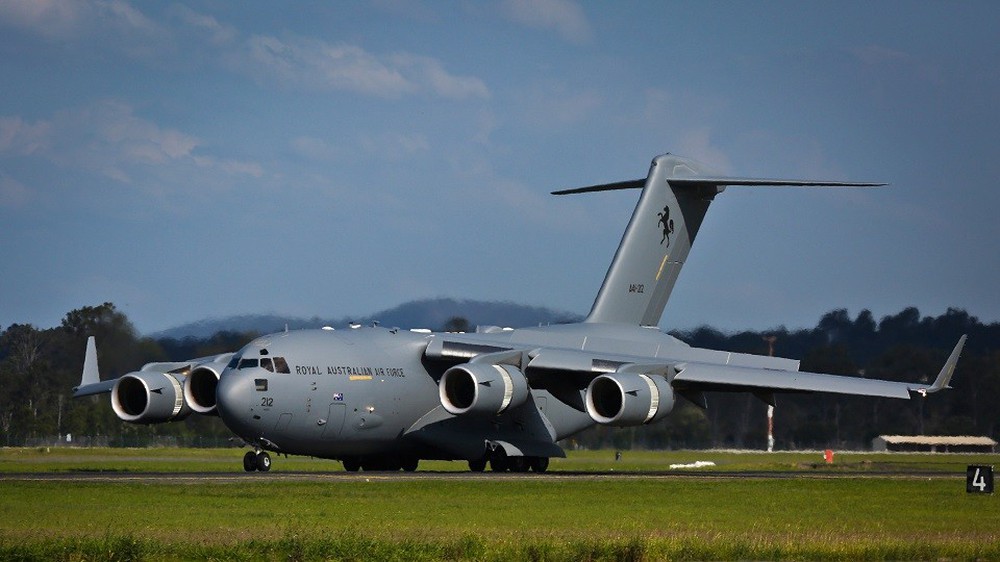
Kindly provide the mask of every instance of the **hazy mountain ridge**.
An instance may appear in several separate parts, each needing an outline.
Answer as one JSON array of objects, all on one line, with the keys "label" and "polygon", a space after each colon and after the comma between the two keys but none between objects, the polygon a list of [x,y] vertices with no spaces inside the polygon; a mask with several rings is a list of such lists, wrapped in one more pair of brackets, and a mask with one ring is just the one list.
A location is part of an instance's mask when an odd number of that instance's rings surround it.
[{"label": "hazy mountain ridge", "polygon": [[207,338],[220,331],[271,333],[284,330],[286,325],[291,329],[319,328],[324,326],[343,327],[352,322],[367,324],[377,321],[387,327],[440,329],[453,317],[465,317],[471,327],[486,325],[521,327],[580,321],[582,316],[552,309],[506,302],[443,298],[413,300],[392,308],[361,317],[322,318],[317,316],[308,319],[274,314],[241,315],[203,320],[149,334],[153,338]]}]

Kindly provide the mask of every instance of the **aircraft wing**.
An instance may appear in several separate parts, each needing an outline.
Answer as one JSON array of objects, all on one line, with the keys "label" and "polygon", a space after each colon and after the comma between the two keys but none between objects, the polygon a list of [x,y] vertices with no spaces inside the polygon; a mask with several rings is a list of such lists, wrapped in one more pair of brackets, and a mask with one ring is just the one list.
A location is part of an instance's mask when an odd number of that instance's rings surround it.
[{"label": "aircraft wing", "polygon": [[950,387],[949,384],[966,338],[963,334],[932,384],[912,383],[789,370],[700,363],[677,363],[672,366],[676,374],[671,380],[672,386],[678,394],[705,408],[707,403],[703,392],[710,391],[735,392],[749,392],[771,405],[775,405],[774,394],[778,393],[815,392],[903,399],[909,399],[914,392],[923,396]]},{"label": "aircraft wing", "polygon": [[676,368],[679,372],[673,380],[674,387],[680,391],[688,390],[711,391],[820,392],[898,398],[909,398],[912,385],[898,382],[806,372],[773,370],[701,364],[679,364]]},{"label": "aircraft wing", "polygon": [[908,399],[913,392],[924,395],[947,388],[966,339],[963,334],[945,364],[932,384],[911,383],[816,373],[706,364],[702,363],[686,364],[682,363],[673,365],[677,373],[671,382],[679,390],[746,390],[760,392],[818,392]]},{"label": "aircraft wing", "polygon": [[[100,380],[100,376],[97,355],[95,336],[89,336],[88,340],[80,386],[74,387],[74,398],[85,396],[112,392],[119,379]],[[144,364],[141,369],[124,376],[148,373],[166,373],[181,381],[196,367],[211,364],[225,364],[232,357],[232,353],[197,358],[179,362],[157,362]]]},{"label": "aircraft wing", "polygon": [[674,392],[706,408],[704,391],[750,392],[773,405],[775,393],[795,393],[816,392],[907,399],[914,393],[924,395],[947,389],[967,336],[962,336],[932,384],[892,381],[797,371],[798,362],[785,359],[699,350],[687,347],[675,348],[676,356],[630,356],[579,349],[532,348],[512,343],[490,345],[483,341],[474,344],[460,336],[449,336],[431,343],[426,350],[428,358],[462,361],[517,364],[522,354],[526,359],[524,372],[533,388],[545,388],[567,403],[579,409],[585,408],[584,390],[589,392],[594,380],[603,376],[617,377],[638,374],[669,382]]}]

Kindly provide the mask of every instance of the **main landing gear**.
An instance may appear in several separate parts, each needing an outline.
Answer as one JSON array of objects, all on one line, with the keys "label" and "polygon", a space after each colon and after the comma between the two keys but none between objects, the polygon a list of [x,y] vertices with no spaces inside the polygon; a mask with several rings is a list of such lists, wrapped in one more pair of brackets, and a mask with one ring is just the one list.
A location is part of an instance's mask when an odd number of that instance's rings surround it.
[{"label": "main landing gear", "polygon": [[397,471],[402,470],[406,472],[413,472],[417,470],[419,459],[415,457],[379,456],[371,456],[369,457],[351,457],[343,458],[342,460],[345,471],[350,472],[356,472],[360,470],[366,471]]},{"label": "main landing gear", "polygon": [[498,448],[482,458],[469,461],[469,469],[473,472],[483,472],[488,464],[493,472],[504,472],[525,473],[531,471],[538,473],[544,473],[547,469],[549,465],[549,457],[515,456],[507,456],[503,449]]},{"label": "main landing gear", "polygon": [[243,467],[246,472],[251,472],[255,471],[266,472],[270,470],[271,464],[271,459],[268,453],[263,451],[249,451],[244,455],[243,462]]}]

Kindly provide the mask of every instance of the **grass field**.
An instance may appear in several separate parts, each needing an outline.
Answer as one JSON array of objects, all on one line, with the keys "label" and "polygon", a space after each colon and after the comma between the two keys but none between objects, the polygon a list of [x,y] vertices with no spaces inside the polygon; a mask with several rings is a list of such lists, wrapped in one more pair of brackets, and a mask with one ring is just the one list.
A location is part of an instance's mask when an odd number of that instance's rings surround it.
[{"label": "grass field", "polygon": [[[1000,454],[912,454],[857,452],[836,452],[834,464],[826,465],[821,451],[768,453],[747,451],[625,451],[620,461],[615,461],[615,451],[570,451],[566,459],[552,458],[550,471],[622,472],[635,473],[670,470],[670,464],[685,464],[701,461],[713,461],[717,466],[699,469],[704,472],[723,471],[797,471],[874,473],[919,471],[963,474],[968,464],[1000,464]],[[198,449],[152,448],[147,449],[43,447],[39,448],[0,448],[0,473],[27,472],[230,472],[242,470],[242,457],[247,449]],[[343,470],[341,462],[307,457],[275,457],[272,471],[338,472]],[[420,471],[467,471],[466,462],[421,461]]]},{"label": "grass field", "polygon": [[[570,471],[630,472],[668,470],[669,464],[711,459],[720,471],[815,471],[817,476],[730,478],[593,478],[573,479],[397,480],[358,474],[356,480],[288,481],[257,474],[222,480],[64,482],[0,479],[0,559],[126,560],[130,559],[357,560],[512,560],[825,559],[1000,559],[1000,504],[994,496],[971,496],[965,493],[965,464],[997,464],[997,455],[842,455],[828,468],[818,453],[741,454],[722,452],[627,452],[615,463],[613,451],[575,452],[550,466],[554,473]],[[76,471],[161,472],[233,472],[239,466],[242,450],[4,449],[0,451],[0,472]],[[274,471],[341,471],[340,463],[300,458],[276,459]],[[460,463],[421,463],[421,470],[461,470]],[[938,477],[903,477],[892,470],[940,472]],[[822,478],[830,471],[848,471],[858,477]]]}]

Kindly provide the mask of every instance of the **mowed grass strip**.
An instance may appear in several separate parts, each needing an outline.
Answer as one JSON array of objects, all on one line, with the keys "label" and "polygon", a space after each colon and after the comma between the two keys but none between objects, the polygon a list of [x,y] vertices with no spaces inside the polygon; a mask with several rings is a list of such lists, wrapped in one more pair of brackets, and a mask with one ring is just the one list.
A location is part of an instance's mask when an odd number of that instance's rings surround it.
[{"label": "mowed grass strip", "polygon": [[[877,473],[881,472],[920,471],[963,474],[968,464],[1000,464],[1000,455],[952,454],[915,454],[852,452],[836,452],[834,464],[826,465],[821,451],[767,453],[754,451],[624,451],[620,460],[616,460],[614,450],[569,451],[566,459],[555,458],[551,460],[550,471],[626,473],[637,473],[671,470],[670,465],[706,461],[715,462],[715,467],[700,468],[699,472],[725,471],[730,472],[776,472],[799,471]],[[242,472],[242,456],[248,450],[237,448],[213,449],[150,448],[143,449],[52,447],[54,448],[0,448],[0,473],[47,472],[114,472],[133,473],[156,472]],[[341,462],[307,457],[273,455],[273,471],[326,472],[339,472],[343,470]],[[460,461],[421,461],[420,471],[462,472],[467,470],[467,463]]]},{"label": "mowed grass strip", "polygon": [[1000,554],[995,544],[909,542],[894,540],[871,543],[847,543],[823,544],[814,542],[755,540],[720,537],[701,540],[669,537],[614,539],[540,539],[500,540],[471,536],[450,540],[379,540],[351,534],[322,538],[306,538],[293,534],[277,540],[252,540],[223,546],[159,542],[126,535],[111,535],[101,538],[53,539],[37,542],[8,543],[0,536],[0,555],[5,560],[102,560],[131,561],[147,560],[304,561],[308,560],[345,561],[500,561],[523,560],[561,562],[597,561],[726,560],[993,560]]},{"label": "mowed grass strip", "polygon": [[835,559],[968,558],[997,559],[1000,555],[997,524],[1000,513],[996,497],[966,495],[962,479],[730,479],[720,480],[662,479],[415,481],[367,480],[361,474],[357,481],[312,482],[248,479],[242,482],[172,483],[0,481],[0,495],[5,514],[0,520],[0,558],[59,558],[134,559],[205,558],[228,559],[482,559],[601,560],[831,558]]}]

